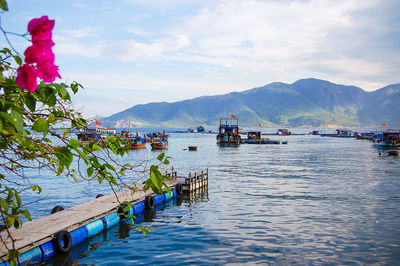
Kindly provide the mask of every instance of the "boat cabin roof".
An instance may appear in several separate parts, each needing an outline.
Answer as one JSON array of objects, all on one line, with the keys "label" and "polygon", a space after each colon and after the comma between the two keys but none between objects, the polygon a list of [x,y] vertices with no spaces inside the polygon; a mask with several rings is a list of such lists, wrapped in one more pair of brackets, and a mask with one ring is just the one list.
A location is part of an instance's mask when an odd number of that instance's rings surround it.
[{"label": "boat cabin roof", "polygon": [[238,119],[236,118],[220,118],[220,124],[219,128],[222,129],[237,129],[235,130],[239,129],[238,123]]}]

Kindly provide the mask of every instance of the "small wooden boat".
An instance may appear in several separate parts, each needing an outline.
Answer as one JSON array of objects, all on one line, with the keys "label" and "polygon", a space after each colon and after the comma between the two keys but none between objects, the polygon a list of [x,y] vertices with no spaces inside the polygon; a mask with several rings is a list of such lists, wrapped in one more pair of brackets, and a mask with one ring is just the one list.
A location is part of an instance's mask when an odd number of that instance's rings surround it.
[{"label": "small wooden boat", "polygon": [[131,148],[134,149],[141,149],[146,147],[146,143],[143,143],[135,142],[131,144]]},{"label": "small wooden boat", "polygon": [[197,151],[197,146],[188,146],[188,150],[191,151]]},{"label": "small wooden boat", "polygon": [[168,146],[168,142],[166,141],[158,141],[160,142],[155,142],[151,143],[152,150],[166,149]]},{"label": "small wooden boat", "polygon": [[141,149],[146,147],[146,139],[143,138],[137,135],[137,136],[129,138],[129,142],[128,140],[129,145],[131,145],[131,149]]}]

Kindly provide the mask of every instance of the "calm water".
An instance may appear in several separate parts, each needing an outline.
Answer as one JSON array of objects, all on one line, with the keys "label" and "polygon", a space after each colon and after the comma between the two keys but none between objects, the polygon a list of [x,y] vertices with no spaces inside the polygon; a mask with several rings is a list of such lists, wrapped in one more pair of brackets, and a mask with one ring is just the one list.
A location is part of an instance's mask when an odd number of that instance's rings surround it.
[{"label": "calm water", "polygon": [[[270,137],[288,141],[289,145],[242,145],[238,147],[219,147],[215,141],[215,135],[187,134],[171,134],[167,154],[173,157],[173,166],[178,170],[178,174],[186,175],[190,171],[209,168],[210,176],[208,191],[159,206],[157,211],[144,213],[140,225],[152,226],[152,232],[144,237],[123,223],[77,246],[67,255],[58,255],[46,263],[57,265],[79,264],[102,265],[117,263],[121,265],[146,264],[271,264],[400,264],[400,158],[387,156],[370,142],[338,138],[325,138],[318,136],[308,136]],[[48,198],[44,202],[32,206],[34,217],[45,215],[56,205],[72,206],[93,198],[98,192],[107,189],[86,183],[73,185],[53,176],[47,176],[42,173],[33,177],[45,183]],[[155,158],[159,154],[148,149],[141,151],[133,151],[127,160],[131,161]],[[190,145],[198,145],[198,151],[183,150]]]}]

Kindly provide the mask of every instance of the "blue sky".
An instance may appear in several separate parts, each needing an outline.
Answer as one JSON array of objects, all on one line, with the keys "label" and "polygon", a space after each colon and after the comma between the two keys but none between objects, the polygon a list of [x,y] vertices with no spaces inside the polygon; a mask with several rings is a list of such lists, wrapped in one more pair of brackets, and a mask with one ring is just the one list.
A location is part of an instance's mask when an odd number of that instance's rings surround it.
[{"label": "blue sky", "polygon": [[[300,0],[241,1],[173,0],[152,1],[146,0],[66,0],[8,0],[9,12],[1,14],[2,26],[9,31],[25,34],[27,24],[30,19],[44,15],[56,20],[54,32],[56,63],[65,82],[78,81],[86,88],[73,99],[76,106],[88,117],[110,115],[138,104],[159,101],[171,102],[206,95],[213,95],[249,89],[277,81],[291,83],[299,79],[312,77],[328,80],[335,83],[358,86],[370,92],[386,85],[400,82],[400,1],[394,0],[343,1],[323,0],[314,1]],[[29,43],[17,37],[11,39],[17,49],[22,53]],[[5,45],[4,38],[0,38],[1,45]]]}]

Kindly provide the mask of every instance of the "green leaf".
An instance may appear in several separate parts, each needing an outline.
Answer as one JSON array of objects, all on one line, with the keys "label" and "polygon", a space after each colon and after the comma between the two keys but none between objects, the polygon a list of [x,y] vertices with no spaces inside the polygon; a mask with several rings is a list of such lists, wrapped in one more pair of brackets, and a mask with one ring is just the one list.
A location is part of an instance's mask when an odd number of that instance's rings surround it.
[{"label": "green leaf", "polygon": [[78,90],[78,86],[77,83],[71,83],[70,88],[71,86],[71,90],[72,90],[74,94],[76,94]]},{"label": "green leaf", "polygon": [[6,200],[8,202],[10,202],[13,197],[14,193],[14,190],[8,187],[6,187],[6,189],[8,192],[8,194]]},{"label": "green leaf", "polygon": [[0,8],[5,11],[8,11],[8,6],[6,0],[0,0]]},{"label": "green leaf", "polygon": [[54,154],[63,166],[69,167],[73,160],[73,155],[68,148],[64,147],[56,147],[54,150]]},{"label": "green leaf", "polygon": [[16,259],[20,254],[20,252],[18,250],[14,249],[10,249],[7,253],[7,259],[9,260],[10,264],[10,266],[15,266],[16,264]]},{"label": "green leaf", "polygon": [[21,206],[21,199],[17,191],[15,191],[15,197],[18,208],[19,207]]},{"label": "green leaf", "polygon": [[54,106],[56,103],[56,98],[55,93],[51,87],[46,85],[47,86],[40,85],[37,90],[37,95],[38,95],[40,100],[41,100],[45,103],[50,106]]},{"label": "green leaf", "polygon": [[162,161],[164,159],[165,155],[165,153],[162,153],[157,156],[157,160]]},{"label": "green leaf", "polygon": [[23,135],[25,134],[25,131],[23,125],[23,119],[21,113],[17,111],[13,110],[12,110],[10,115],[13,119],[15,121],[15,125],[17,132]]},{"label": "green leaf", "polygon": [[36,108],[36,99],[32,97],[27,96],[25,99],[25,103],[27,107],[28,107],[30,111],[34,112]]},{"label": "green leaf", "polygon": [[[22,60],[19,56],[15,55],[13,55],[13,57],[16,63],[20,66],[22,65]],[[1,3],[1,0],[0,1]]]},{"label": "green leaf", "polygon": [[169,160],[165,159],[163,163],[165,165],[169,165],[170,164]]},{"label": "green leaf", "polygon": [[70,131],[68,130],[64,130],[62,134],[63,138],[64,138],[68,135]]},{"label": "green leaf", "polygon": [[39,190],[38,191],[37,193],[39,194],[42,192],[42,188],[38,185],[35,185],[31,186],[32,190],[33,191]]},{"label": "green leaf", "polygon": [[32,129],[37,132],[40,132],[47,133],[49,129],[49,122],[44,118],[42,117],[35,121],[36,122],[32,125]]},{"label": "green leaf", "polygon": [[65,87],[63,85],[55,84],[54,84],[58,92],[58,93],[62,99],[71,101],[70,95],[69,94]]},{"label": "green leaf", "polygon": [[5,200],[1,198],[0,199],[0,205],[1,207],[4,211],[5,212],[7,213],[9,208],[9,206],[6,200]]},{"label": "green leaf", "polygon": [[85,162],[88,166],[90,163],[90,161],[87,156],[84,152],[78,149],[74,149]]},{"label": "green leaf", "polygon": [[51,113],[50,113],[47,120],[48,122],[49,123],[54,125],[56,121],[56,120],[55,116]]},{"label": "green leaf", "polygon": [[69,142],[70,146],[75,149],[80,147],[82,146],[82,142],[75,139],[73,139],[71,138]]},{"label": "green leaf", "polygon": [[33,220],[31,219],[31,215],[29,211],[25,209],[26,210],[22,210],[21,212],[28,220],[29,221]]},{"label": "green leaf", "polygon": [[102,151],[102,149],[99,145],[95,144],[93,144],[92,146],[91,144],[92,151]]},{"label": "green leaf", "polygon": [[87,173],[88,177],[91,177],[93,173],[94,172],[93,167],[89,167],[88,169],[87,167]]},{"label": "green leaf", "polygon": [[172,193],[169,187],[166,183],[163,183],[164,186],[166,190],[169,194],[170,195],[172,195]]}]

